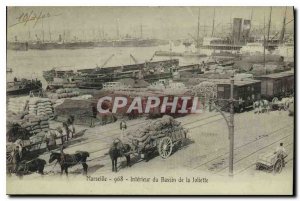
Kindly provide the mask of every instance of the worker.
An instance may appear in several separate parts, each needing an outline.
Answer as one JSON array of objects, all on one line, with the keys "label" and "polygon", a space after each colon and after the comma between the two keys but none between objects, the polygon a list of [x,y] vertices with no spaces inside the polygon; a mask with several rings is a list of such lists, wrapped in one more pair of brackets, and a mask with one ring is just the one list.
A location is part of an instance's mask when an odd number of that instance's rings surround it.
[{"label": "worker", "polygon": [[70,137],[70,131],[68,125],[68,123],[67,122],[63,122],[62,125],[65,130],[66,136],[66,140],[68,141]]},{"label": "worker", "polygon": [[284,156],[286,155],[286,151],[284,147],[283,148],[283,143],[280,143],[278,147],[276,149],[275,154],[279,154],[278,155],[280,154]]},{"label": "worker", "polygon": [[126,122],[125,121],[121,121],[120,124],[121,135],[120,139],[123,141],[125,133],[125,131],[127,128]]},{"label": "worker", "polygon": [[51,131],[47,131],[49,132],[46,132],[45,138],[47,150],[50,151],[56,146],[56,141],[55,137],[56,139],[56,134]]},{"label": "worker", "polygon": [[285,148],[283,147],[283,143],[280,143],[278,147],[277,147],[275,152],[273,153],[276,154],[278,158],[282,158],[283,162],[283,168],[285,165],[284,159],[287,155]]},{"label": "worker", "polygon": [[62,138],[61,139],[61,144],[63,145],[64,144],[64,140],[63,131],[61,127],[57,127],[57,129],[56,129],[58,133],[57,136],[58,137]]},{"label": "worker", "polygon": [[34,97],[34,95],[33,91],[30,91],[29,96],[30,97]]}]

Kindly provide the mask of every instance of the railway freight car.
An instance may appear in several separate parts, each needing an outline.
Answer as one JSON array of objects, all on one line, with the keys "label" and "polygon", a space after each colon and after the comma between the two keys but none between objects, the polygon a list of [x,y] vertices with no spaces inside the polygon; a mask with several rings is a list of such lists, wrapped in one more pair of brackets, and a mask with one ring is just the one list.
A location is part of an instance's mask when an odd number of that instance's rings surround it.
[{"label": "railway freight car", "polygon": [[[248,108],[254,107],[253,106],[253,102],[260,99],[261,97],[261,82],[260,80],[256,80],[249,78],[245,78],[247,79],[242,79],[234,80],[234,99],[237,100],[234,104],[234,108],[236,112],[241,112]],[[229,104],[228,106],[230,95],[230,89],[231,85],[230,83],[230,79],[220,79],[200,78],[196,78],[193,82],[189,82],[194,84],[195,86],[197,83],[206,82],[214,83],[216,86],[216,100],[217,100],[216,104],[221,107],[221,111],[222,110],[228,111],[229,109]],[[205,92],[205,89],[201,90]],[[192,85],[187,85],[190,86]]]},{"label": "railway freight car", "polygon": [[293,95],[294,91],[294,73],[290,71],[285,71],[287,72],[282,72],[278,73],[263,75],[255,77],[255,79],[260,80],[261,80],[261,98],[264,99],[271,101],[275,98],[278,99],[291,95]]},{"label": "railway freight car", "polygon": [[[248,79],[246,80],[235,80],[234,83],[234,99],[237,100],[234,105],[234,108],[236,112],[241,112],[248,108],[250,108],[253,106],[253,102],[261,98],[261,81],[257,80]],[[217,93],[218,105],[222,107],[223,110],[227,110],[230,108],[224,106],[228,105],[228,101],[227,101],[230,97],[230,79],[220,79],[214,81],[217,85]]]}]

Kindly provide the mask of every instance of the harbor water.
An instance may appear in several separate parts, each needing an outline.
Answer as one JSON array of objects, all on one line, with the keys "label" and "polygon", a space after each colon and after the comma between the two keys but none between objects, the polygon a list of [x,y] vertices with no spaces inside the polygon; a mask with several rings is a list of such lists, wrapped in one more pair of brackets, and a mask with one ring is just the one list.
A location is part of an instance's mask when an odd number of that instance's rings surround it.
[{"label": "harbor water", "polygon": [[[177,57],[163,57],[153,56],[156,51],[168,51],[170,46],[151,47],[111,47],[99,48],[83,49],[65,50],[61,49],[49,50],[37,50],[19,51],[7,50],[7,68],[12,68],[13,72],[11,73],[7,73],[7,81],[12,81],[14,77],[21,78],[33,79],[37,78],[42,80],[44,88],[47,85],[42,75],[43,70],[49,70],[53,68],[62,69],[67,70],[65,69],[73,70],[89,68],[101,67],[111,55],[115,55],[106,63],[105,67],[118,66],[123,65],[134,64],[133,58],[131,60],[130,53],[140,63],[148,61],[153,57],[153,61],[156,61],[170,59],[174,59]],[[181,65],[185,65],[199,63],[206,58],[188,57],[178,57]]]}]

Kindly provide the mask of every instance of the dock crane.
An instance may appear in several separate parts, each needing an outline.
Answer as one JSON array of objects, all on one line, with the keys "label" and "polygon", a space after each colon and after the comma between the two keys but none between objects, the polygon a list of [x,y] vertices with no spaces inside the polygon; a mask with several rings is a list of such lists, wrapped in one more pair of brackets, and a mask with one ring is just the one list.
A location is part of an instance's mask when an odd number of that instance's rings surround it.
[{"label": "dock crane", "polygon": [[98,64],[96,68],[95,67],[94,73],[98,73],[96,72],[98,71],[106,65],[111,59],[114,55],[113,53],[109,58],[105,60],[105,61],[99,68]]},{"label": "dock crane", "polygon": [[113,53],[109,58],[105,60],[105,61],[99,68],[98,64],[95,70],[96,70],[96,71],[104,67],[111,59],[114,55]]},{"label": "dock crane", "polygon": [[101,66],[100,68],[103,68],[111,59],[114,55],[113,53]]},{"label": "dock crane", "polygon": [[135,64],[138,64],[138,62],[135,57],[131,54],[130,55],[131,59],[133,60]]}]

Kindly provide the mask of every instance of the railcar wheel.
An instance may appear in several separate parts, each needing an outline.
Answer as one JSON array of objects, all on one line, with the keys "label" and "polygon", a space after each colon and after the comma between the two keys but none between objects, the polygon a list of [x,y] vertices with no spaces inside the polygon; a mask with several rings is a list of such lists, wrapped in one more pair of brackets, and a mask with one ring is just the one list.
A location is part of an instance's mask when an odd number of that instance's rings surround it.
[{"label": "railcar wheel", "polygon": [[158,147],[158,151],[160,156],[164,159],[168,158],[171,155],[172,151],[173,145],[172,141],[170,137],[163,137],[160,141]]},{"label": "railcar wheel", "polygon": [[273,170],[275,174],[280,173],[282,171],[283,163],[282,159],[279,159],[275,162]]}]

